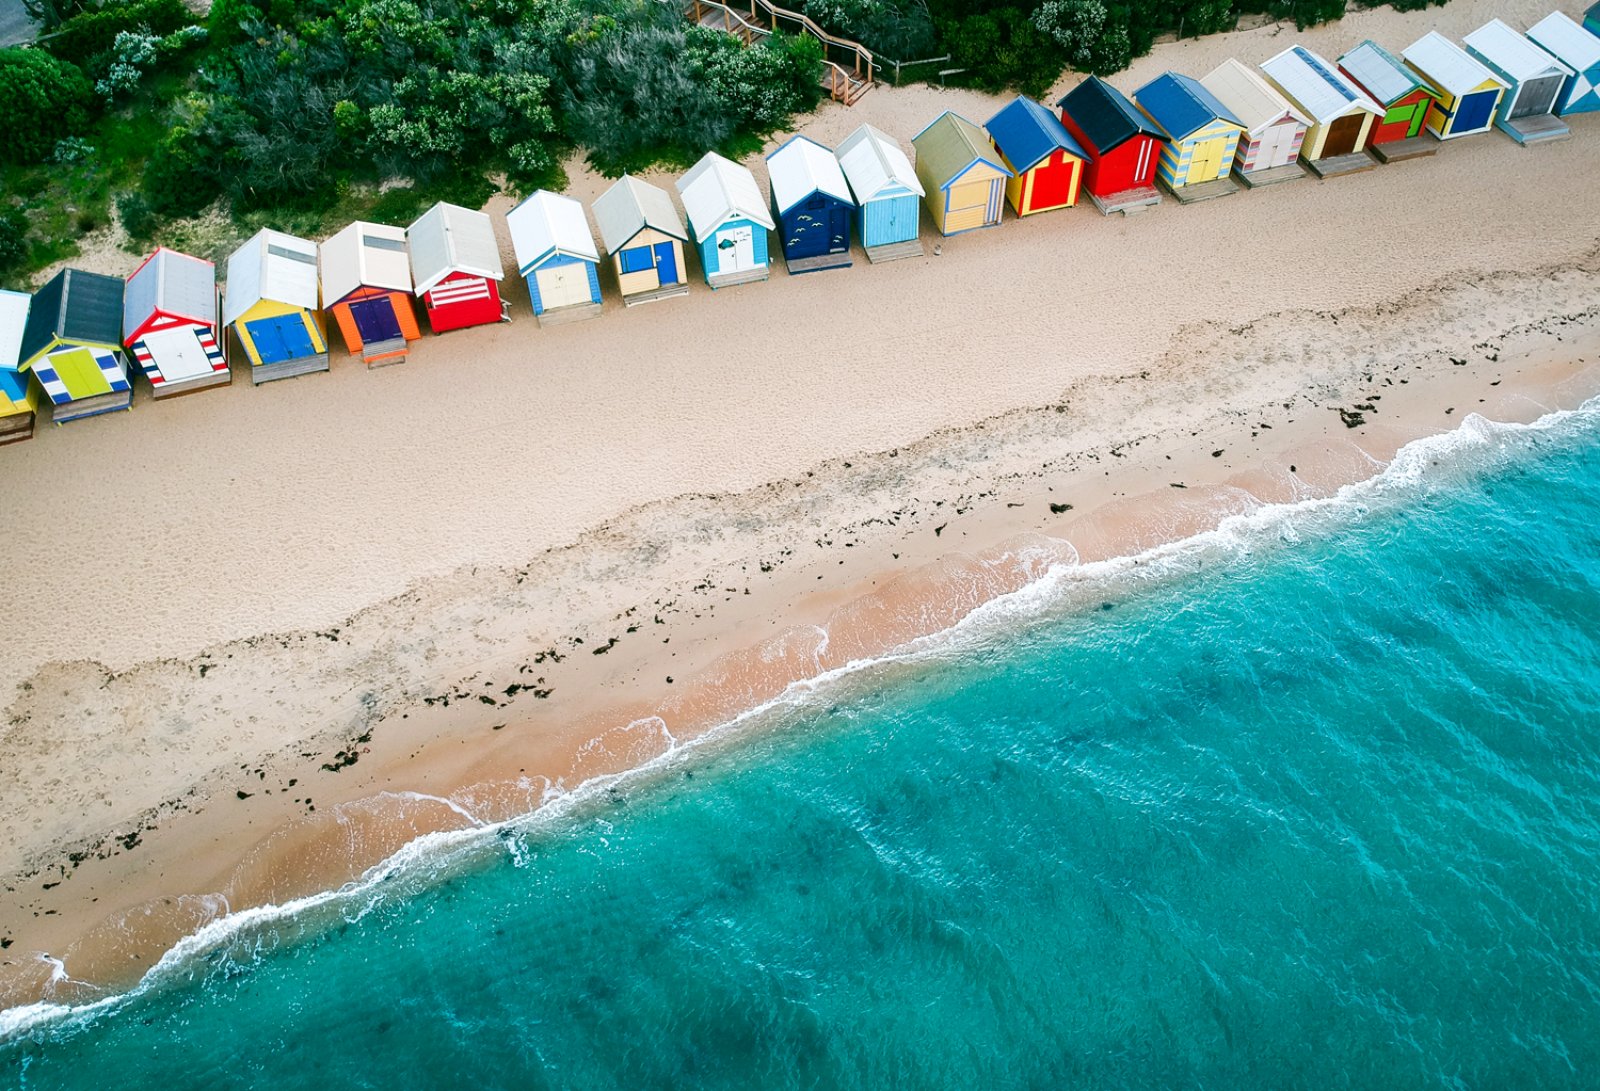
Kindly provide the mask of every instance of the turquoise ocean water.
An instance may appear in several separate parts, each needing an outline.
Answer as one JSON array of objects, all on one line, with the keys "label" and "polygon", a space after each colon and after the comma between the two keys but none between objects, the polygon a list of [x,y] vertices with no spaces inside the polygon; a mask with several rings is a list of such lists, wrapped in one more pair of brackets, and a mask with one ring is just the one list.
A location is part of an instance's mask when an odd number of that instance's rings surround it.
[{"label": "turquoise ocean water", "polygon": [[1327,501],[1265,511],[1158,554],[1046,580],[912,655],[827,682],[722,741],[515,827],[432,839],[358,889],[214,930],[171,958],[135,993],[86,1011],[15,1010],[0,1018],[0,1085],[29,1087],[1008,1088],[1497,1088],[1600,1087],[1600,419],[1591,409],[1524,428],[1479,426],[1411,447],[1380,480]]}]

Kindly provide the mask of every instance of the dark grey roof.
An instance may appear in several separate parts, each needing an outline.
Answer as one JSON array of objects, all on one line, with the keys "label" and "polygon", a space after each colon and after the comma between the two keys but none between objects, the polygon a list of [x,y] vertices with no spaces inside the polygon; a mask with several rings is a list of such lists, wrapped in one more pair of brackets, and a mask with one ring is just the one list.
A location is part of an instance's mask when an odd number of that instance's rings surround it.
[{"label": "dark grey roof", "polygon": [[30,359],[56,339],[117,345],[121,344],[121,326],[124,283],[120,278],[65,268],[34,295],[24,335],[21,354],[22,359]]},{"label": "dark grey roof", "polygon": [[1095,155],[1103,155],[1140,133],[1167,142],[1167,136],[1138,110],[1120,91],[1094,76],[1090,77],[1057,102],[1074,121],[1094,148]]}]

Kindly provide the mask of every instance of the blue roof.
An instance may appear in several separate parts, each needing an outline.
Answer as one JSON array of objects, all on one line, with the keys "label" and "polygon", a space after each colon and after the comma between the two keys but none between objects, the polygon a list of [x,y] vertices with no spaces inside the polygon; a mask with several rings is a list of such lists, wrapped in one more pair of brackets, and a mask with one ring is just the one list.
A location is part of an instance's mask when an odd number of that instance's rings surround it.
[{"label": "blue roof", "polygon": [[1134,92],[1134,99],[1173,139],[1180,140],[1218,119],[1245,127],[1214,95],[1195,79],[1168,71]]},{"label": "blue roof", "polygon": [[1086,153],[1072,137],[1056,115],[1036,101],[1025,96],[1018,96],[990,118],[984,127],[1017,172],[1030,170],[1058,150],[1062,150],[1080,159],[1087,159]]}]

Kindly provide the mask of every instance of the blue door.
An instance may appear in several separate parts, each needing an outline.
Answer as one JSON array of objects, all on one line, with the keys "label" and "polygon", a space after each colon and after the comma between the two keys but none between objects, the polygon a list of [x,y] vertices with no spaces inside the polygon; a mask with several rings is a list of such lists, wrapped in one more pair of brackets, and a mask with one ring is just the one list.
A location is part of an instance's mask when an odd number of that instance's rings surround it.
[{"label": "blue door", "polygon": [[292,358],[296,355],[293,337],[296,329],[300,330],[300,340],[305,340],[309,352],[309,338],[305,335],[303,320],[298,316],[278,316],[243,323],[253,344],[261,364],[279,363]]},{"label": "blue door", "polygon": [[1498,95],[1497,91],[1487,91],[1468,95],[1459,100],[1452,132],[1468,132],[1485,127],[1489,122]]},{"label": "blue door", "polygon": [[299,315],[287,316],[280,320],[279,330],[287,360],[317,355],[310,333],[303,318]]},{"label": "blue door", "polygon": [[654,245],[653,249],[658,278],[658,284],[662,286],[676,284],[679,279],[676,263],[674,248],[672,242],[662,242]]},{"label": "blue door", "polygon": [[388,296],[358,301],[351,304],[351,313],[363,343],[372,344],[399,339],[402,335],[392,301]]}]

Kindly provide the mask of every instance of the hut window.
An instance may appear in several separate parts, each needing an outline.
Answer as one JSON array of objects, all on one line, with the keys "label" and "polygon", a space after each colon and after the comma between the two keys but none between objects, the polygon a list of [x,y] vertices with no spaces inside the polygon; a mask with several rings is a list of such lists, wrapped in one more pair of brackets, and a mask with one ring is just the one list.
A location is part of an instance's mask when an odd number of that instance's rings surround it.
[{"label": "hut window", "polygon": [[654,263],[652,251],[647,247],[639,247],[621,251],[619,255],[620,271],[625,274],[644,271],[653,268]]},{"label": "hut window", "polygon": [[815,196],[807,202],[805,208],[814,210],[823,208],[826,200],[821,196]]}]

